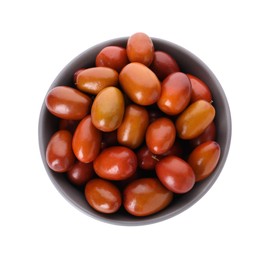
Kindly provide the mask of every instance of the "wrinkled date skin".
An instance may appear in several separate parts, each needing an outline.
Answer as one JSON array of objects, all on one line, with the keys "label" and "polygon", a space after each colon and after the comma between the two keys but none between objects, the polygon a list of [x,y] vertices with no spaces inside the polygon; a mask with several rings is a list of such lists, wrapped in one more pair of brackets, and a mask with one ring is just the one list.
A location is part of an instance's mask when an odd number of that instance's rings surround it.
[{"label": "wrinkled date skin", "polygon": [[124,114],[125,107],[123,95],[119,89],[115,87],[107,87],[101,91],[96,97],[93,103],[91,110],[92,121],[96,128],[104,132],[110,132],[115,130],[119,127],[122,122]]},{"label": "wrinkled date skin", "polygon": [[77,75],[76,84],[77,88],[82,91],[88,93],[93,94],[97,94],[103,89],[106,87],[113,86],[117,86],[118,82],[118,72],[111,68],[103,67],[92,67],[94,68],[89,68],[82,71]]},{"label": "wrinkled date skin", "polygon": [[175,72],[177,73],[173,73],[166,78],[162,83],[161,95],[158,101],[157,102],[158,107],[165,113],[169,115],[176,115],[180,113],[186,108],[190,101],[191,97],[191,84],[189,79],[186,74],[185,74],[181,72]]},{"label": "wrinkled date skin", "polygon": [[192,88],[191,103],[193,103],[198,100],[202,100],[201,99],[208,101],[206,102],[211,102],[212,100],[212,95],[208,86],[200,79],[190,74],[187,74],[191,83]]},{"label": "wrinkled date skin", "polygon": [[208,102],[204,100],[198,100],[185,109],[179,117],[177,118],[176,123],[176,127],[178,135],[181,139],[191,139],[195,138],[201,134],[209,125],[213,120],[215,116],[215,110],[213,106]]},{"label": "wrinkled date skin", "polygon": [[113,69],[117,71],[118,72],[120,72],[123,67],[129,63],[127,56],[127,53],[125,48],[116,46],[108,46],[104,48],[100,51],[100,52],[96,57],[96,66],[99,67],[108,67]]},{"label": "wrinkled date skin", "polygon": [[155,213],[160,211],[169,205],[173,198],[173,193],[165,188],[160,182],[160,181],[154,178],[143,178],[136,180],[129,184],[125,189],[123,195],[124,193],[123,199],[124,198],[123,204],[126,210],[131,214],[135,216],[147,216]]},{"label": "wrinkled date skin", "polygon": [[67,175],[68,178],[71,183],[77,186],[83,186],[91,179],[94,174],[93,165],[92,163],[83,163],[79,161],[78,161],[68,170]]},{"label": "wrinkled date skin", "polygon": [[75,159],[75,157],[72,150],[72,135],[69,131],[65,130],[59,130],[52,136],[47,146],[46,153],[46,160],[48,165],[53,171],[58,172],[65,172],[71,168],[74,163]]},{"label": "wrinkled date skin", "polygon": [[92,120],[90,114],[83,119],[81,121],[76,129],[76,130],[73,136],[72,145],[74,153],[79,161],[83,162],[84,163],[90,163],[96,158],[100,151],[101,141],[102,136],[100,131],[93,125]]},{"label": "wrinkled date skin", "polygon": [[113,146],[103,150],[98,156],[95,160],[93,165],[94,169],[98,176],[105,179],[112,180],[123,180],[128,178],[132,176],[135,172],[137,168],[137,158],[135,153],[130,149],[126,147],[122,146]]},{"label": "wrinkled date skin", "polygon": [[147,110],[143,107],[137,105],[131,104],[133,105],[128,105],[126,108],[124,117],[122,123],[118,129],[117,132],[117,138],[119,143],[132,149],[134,149],[140,146],[143,142],[145,137],[145,133],[149,123],[149,116]]},{"label": "wrinkled date skin", "polygon": [[147,35],[143,33],[136,33],[129,37],[129,38],[127,42],[127,46],[126,49],[128,57],[131,63],[132,62],[138,62],[144,64],[145,66],[149,66],[152,62],[154,57],[154,48],[153,43],[150,37]]},{"label": "wrinkled date skin", "polygon": [[88,96],[81,92],[76,89],[70,87],[64,86],[57,86],[49,91],[46,97],[45,103],[48,110],[54,115],[58,117],[63,119],[74,120],[79,120],[85,117],[89,113],[91,105],[91,100]]},{"label": "wrinkled date skin", "polygon": [[175,141],[176,133],[175,127],[173,123],[170,119],[163,117],[156,120],[148,126],[146,133],[146,143],[150,151],[155,154],[162,154],[168,151],[173,145]]},{"label": "wrinkled date skin", "polygon": [[160,81],[162,81],[169,75],[175,72],[180,72],[180,69],[175,59],[168,54],[162,51],[155,51],[154,54],[154,58],[152,63],[150,67],[152,71],[156,74]]},{"label": "wrinkled date skin", "polygon": [[194,149],[189,156],[188,161],[189,165],[190,164],[194,171],[196,177],[196,181],[200,181],[206,178],[211,175],[217,164],[219,160],[221,151],[220,147],[218,143],[214,141],[208,141],[206,142],[201,144]]},{"label": "wrinkled date skin", "polygon": [[159,179],[164,186],[169,190],[175,193],[179,193],[180,194],[185,193],[191,190],[193,187],[195,183],[195,175],[193,170],[189,164],[182,159],[176,156],[171,155],[164,158],[157,163],[155,169],[156,169],[156,173]]},{"label": "wrinkled date skin", "polygon": [[137,62],[132,62],[134,63],[130,63],[123,68],[119,75],[119,80],[122,87],[124,91],[133,102],[137,104],[145,106],[150,105],[156,103],[160,96],[161,92],[161,87],[160,82],[156,76],[149,68],[142,64]]},{"label": "wrinkled date skin", "polygon": [[97,211],[104,213],[110,214],[116,212],[120,207],[122,203],[121,194],[119,190],[115,185],[108,181],[101,179],[93,179],[88,182],[85,187],[85,197],[90,206],[96,210]]}]

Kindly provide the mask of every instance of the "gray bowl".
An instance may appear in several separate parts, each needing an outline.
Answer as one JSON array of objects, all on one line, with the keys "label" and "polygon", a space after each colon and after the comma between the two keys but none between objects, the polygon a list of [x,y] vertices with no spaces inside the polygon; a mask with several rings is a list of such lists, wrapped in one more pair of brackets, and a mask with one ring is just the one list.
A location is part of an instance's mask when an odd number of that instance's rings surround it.
[{"label": "gray bowl", "polygon": [[[183,212],[194,204],[205,195],[215,182],[221,172],[227,158],[229,150],[231,138],[231,118],[229,106],[224,92],[220,84],[211,70],[197,57],[182,47],[167,41],[156,38],[152,38],[156,50],[161,50],[166,52],[175,58],[183,72],[192,74],[203,80],[210,88],[214,100],[213,104],[217,111],[215,121],[217,128],[217,141],[220,145],[221,149],[221,155],[217,166],[212,175],[201,182],[197,183],[191,191],[181,196],[179,196],[165,209],[153,215],[145,217],[134,217],[122,210],[114,214],[102,214],[92,209],[85,199],[84,194],[69,183],[63,174],[56,174],[47,166],[45,153],[48,141],[53,134],[57,129],[58,121],[54,116],[49,113],[44,102],[41,109],[39,121],[39,143],[41,156],[46,170],[50,179],[62,196],[77,208],[91,217],[109,223],[121,225],[142,225],[154,223],[165,220]],[[95,65],[95,58],[101,49],[110,45],[126,47],[127,37],[123,37],[104,42],[92,47],[85,51],[74,59],[61,71],[52,84],[49,89],[59,85],[73,85],[73,73],[81,68],[91,67]]]}]

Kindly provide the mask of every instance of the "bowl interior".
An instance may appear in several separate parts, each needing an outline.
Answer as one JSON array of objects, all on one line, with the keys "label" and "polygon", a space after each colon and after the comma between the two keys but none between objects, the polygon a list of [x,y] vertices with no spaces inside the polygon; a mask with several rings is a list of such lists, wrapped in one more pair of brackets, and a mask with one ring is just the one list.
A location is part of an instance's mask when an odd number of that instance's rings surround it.
[{"label": "bowl interior", "polygon": [[[167,41],[156,38],[152,38],[156,50],[165,51],[175,58],[179,65],[182,72],[193,74],[205,82],[210,88],[213,98],[213,104],[216,109],[216,116],[215,121],[217,128],[217,141],[220,145],[221,149],[221,154],[220,159],[216,168],[211,176],[201,182],[197,183],[191,191],[183,195],[176,197],[172,203],[167,208],[162,211],[150,216],[138,218],[130,215],[123,210],[116,213],[108,215],[99,213],[91,208],[85,199],[83,193],[68,182],[64,174],[55,174],[47,165],[45,157],[46,146],[50,138],[57,129],[58,123],[58,119],[49,113],[44,103],[41,109],[39,123],[39,141],[41,156],[46,170],[52,182],[64,197],[77,208],[94,218],[114,224],[127,225],[143,225],[158,222],[179,214],[194,204],[207,192],[217,179],[225,163],[229,149],[231,137],[231,120],[229,106],[224,92],[220,84],[210,69],[197,57],[182,47]],[[81,68],[91,67],[95,65],[95,58],[101,49],[107,46],[113,45],[126,47],[127,37],[106,41],[88,49],[74,59],[61,71],[52,84],[50,88],[60,85],[64,85],[73,86],[73,76],[74,72]]]}]

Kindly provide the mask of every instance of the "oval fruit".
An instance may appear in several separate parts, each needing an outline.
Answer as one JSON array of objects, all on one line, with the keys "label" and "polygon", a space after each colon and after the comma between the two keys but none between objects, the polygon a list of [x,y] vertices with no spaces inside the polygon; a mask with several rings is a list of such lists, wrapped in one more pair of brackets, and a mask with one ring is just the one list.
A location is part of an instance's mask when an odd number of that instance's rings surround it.
[{"label": "oval fruit", "polygon": [[125,48],[117,46],[108,46],[104,48],[103,48],[96,57],[96,66],[99,67],[108,67],[113,69],[117,71],[118,72],[120,72],[123,67],[127,64],[129,63],[127,56],[127,53]]},{"label": "oval fruit", "polygon": [[176,127],[178,135],[181,139],[192,139],[200,135],[209,125],[213,120],[215,116],[215,110],[213,106],[208,102],[204,100],[198,100],[185,109],[179,117],[177,118],[176,123]]},{"label": "oval fruit", "polygon": [[147,67],[142,64],[137,62],[133,62],[125,66],[120,73],[119,77],[120,83],[124,91],[128,96],[131,100],[137,104],[144,106],[154,104],[159,99],[161,91],[161,86],[159,81],[155,74]]},{"label": "oval fruit", "polygon": [[77,90],[67,86],[57,86],[49,91],[46,97],[45,103],[48,110],[54,115],[60,118],[64,119],[75,120],[79,120],[86,116],[89,113],[91,105],[91,99],[86,95]]},{"label": "oval fruit", "polygon": [[58,172],[65,172],[70,169],[74,163],[75,159],[75,157],[72,150],[72,135],[69,131],[65,130],[59,130],[52,136],[47,146],[46,153],[46,161],[48,165],[53,171]]},{"label": "oval fruit", "polygon": [[129,57],[130,62],[138,62],[148,66],[152,63],[154,56],[154,48],[153,43],[150,37],[147,35],[143,33],[136,33],[129,37],[129,38],[127,42],[127,48],[126,46],[127,53],[128,59]]},{"label": "oval fruit", "polygon": [[173,193],[165,188],[157,179],[153,178],[142,178],[137,180],[136,180],[131,183],[125,188],[123,197],[124,199],[123,204],[126,210],[131,214],[135,216],[147,216],[155,213],[165,208],[169,205],[173,198]]},{"label": "oval fruit", "polygon": [[113,146],[103,150],[94,161],[94,169],[98,176],[105,179],[112,180],[123,180],[128,178],[132,176],[135,172],[137,168],[137,158],[135,153],[130,149],[126,147],[122,146]]},{"label": "oval fruit", "polygon": [[180,157],[182,157],[184,153],[184,151],[180,143],[179,142],[175,142],[173,146],[167,151],[164,153],[160,155],[153,154],[148,148],[146,145],[143,146],[137,151],[138,165],[139,168],[145,170],[154,170],[157,163],[163,158],[170,155],[174,155]]},{"label": "oval fruit", "polygon": [[218,143],[214,141],[208,141],[206,142],[201,144],[194,149],[189,156],[188,161],[189,165],[190,164],[194,171],[196,177],[196,181],[200,181],[208,177],[213,171],[217,165],[217,164],[219,160],[221,151],[220,147]]},{"label": "oval fruit", "polygon": [[96,128],[102,131],[106,132],[110,132],[115,130],[119,127],[122,122],[124,113],[124,98],[122,92],[118,88],[114,87],[109,87],[105,88],[95,97],[91,110],[92,121]]},{"label": "oval fruit", "polygon": [[212,96],[209,87],[200,79],[192,75],[188,74],[187,75],[191,83],[192,88],[191,103],[193,103],[198,100],[202,99],[207,101],[210,102],[212,101]]},{"label": "oval fruit", "polygon": [[195,138],[191,140],[190,139],[190,143],[192,147],[196,147],[202,143],[206,142],[207,141],[211,141],[215,140],[216,136],[216,127],[214,122],[212,122],[200,135]]},{"label": "oval fruit", "polygon": [[149,121],[149,116],[147,110],[143,107],[137,105],[131,104],[133,105],[128,105],[125,110],[125,112],[123,120],[117,131],[117,138],[119,143],[132,149],[139,147],[142,143],[145,137],[146,128],[148,127]]},{"label": "oval fruit", "polygon": [[110,86],[116,86],[118,83],[118,72],[111,68],[103,67],[93,67],[84,70],[80,72],[77,76],[76,84],[77,88],[84,92],[92,94],[97,94],[103,89]]},{"label": "oval fruit", "polygon": [[176,134],[176,130],[174,125],[172,121],[170,119],[162,117],[156,120],[149,125],[146,132],[146,143],[150,151],[155,154],[162,154],[168,151],[173,145],[175,141]]},{"label": "oval fruit", "polygon": [[159,160],[160,159],[158,155],[153,154],[145,144],[143,147],[142,147],[137,151],[138,165],[139,168],[145,170],[151,170],[155,169],[155,166],[156,164]]},{"label": "oval fruit", "polygon": [[186,108],[190,101],[191,97],[191,84],[189,79],[186,74],[185,74],[181,72],[176,72],[171,74],[162,82],[161,89],[161,95],[158,101],[157,102],[158,107],[165,113],[169,115],[176,115],[180,113]]},{"label": "oval fruit", "polygon": [[118,188],[113,184],[108,181],[100,179],[93,179],[88,182],[85,187],[85,197],[90,206],[96,210],[100,212],[109,214],[112,213],[116,212],[120,208],[122,201],[120,192]]},{"label": "oval fruit", "polygon": [[193,170],[189,164],[182,159],[176,156],[171,155],[164,158],[157,163],[155,168],[156,172],[157,175],[162,184],[169,190],[175,193],[179,193],[180,194],[185,193],[191,190],[193,187],[195,183],[195,175]]},{"label": "oval fruit", "polygon": [[73,76],[74,83],[76,84],[78,75],[80,75],[78,74],[84,70],[86,69],[84,68],[80,68],[82,69],[78,69],[77,72],[76,70]]},{"label": "oval fruit", "polygon": [[92,120],[90,114],[83,119],[81,121],[77,127],[73,137],[72,144],[73,150],[78,160],[84,163],[89,163],[93,161],[97,156],[99,154],[101,142],[101,132],[93,125]]},{"label": "oval fruit", "polygon": [[92,163],[84,163],[82,162],[78,161],[68,170],[67,175],[67,176],[70,182],[77,186],[83,186],[91,179],[94,174],[93,165]]},{"label": "oval fruit", "polygon": [[154,54],[154,58],[152,63],[150,67],[151,69],[156,75],[159,79],[161,81],[162,81],[169,75],[175,72],[179,72],[181,70],[180,69],[175,59],[168,54],[162,51],[155,51]]}]

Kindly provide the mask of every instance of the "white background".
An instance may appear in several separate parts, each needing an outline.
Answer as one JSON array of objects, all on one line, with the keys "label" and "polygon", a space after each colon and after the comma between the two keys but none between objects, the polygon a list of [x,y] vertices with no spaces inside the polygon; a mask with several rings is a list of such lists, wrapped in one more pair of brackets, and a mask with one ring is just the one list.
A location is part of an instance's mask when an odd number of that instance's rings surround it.
[{"label": "white background", "polygon": [[[202,1],[122,1],[118,0],[108,1],[101,0],[93,1],[42,1],[1,1],[0,8],[0,63],[1,67],[0,96],[1,125],[0,130],[0,210],[0,259],[188,259],[272,259],[273,223],[272,115],[273,29],[273,11],[271,1]],[[41,160],[38,145],[38,120],[41,105],[48,88],[61,69],[72,59],[87,48],[107,39],[130,35],[139,31],[174,42],[188,49],[204,61],[216,75],[223,87],[229,101],[233,120],[233,133],[230,154],[221,175],[210,191],[196,204],[185,212],[169,220],[153,225],[134,227],[123,227],[103,223],[84,215],[64,200],[49,180]]]}]

